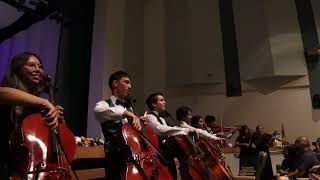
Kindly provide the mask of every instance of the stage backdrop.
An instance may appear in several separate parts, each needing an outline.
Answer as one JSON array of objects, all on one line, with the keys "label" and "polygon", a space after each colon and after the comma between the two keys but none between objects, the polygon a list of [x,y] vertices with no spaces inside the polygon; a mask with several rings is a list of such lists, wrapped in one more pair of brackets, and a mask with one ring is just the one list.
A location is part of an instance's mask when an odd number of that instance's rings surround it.
[{"label": "stage backdrop", "polygon": [[56,70],[57,59],[60,29],[60,24],[55,20],[46,19],[33,25],[24,31],[19,32],[15,36],[0,43],[0,81],[5,73],[12,57],[21,52],[27,51],[32,52],[38,55],[42,59],[45,70],[50,75],[54,78]]}]

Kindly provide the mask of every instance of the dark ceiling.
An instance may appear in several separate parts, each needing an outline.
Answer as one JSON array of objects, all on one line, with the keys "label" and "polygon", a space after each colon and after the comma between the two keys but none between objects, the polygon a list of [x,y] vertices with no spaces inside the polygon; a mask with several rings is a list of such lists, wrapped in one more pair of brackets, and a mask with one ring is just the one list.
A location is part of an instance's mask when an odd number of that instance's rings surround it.
[{"label": "dark ceiling", "polygon": [[67,18],[73,16],[73,12],[75,12],[80,9],[82,5],[80,0],[45,0],[0,0],[0,43],[16,34],[17,33],[28,28],[33,24],[42,20],[46,18],[51,18],[61,22],[72,18]]}]

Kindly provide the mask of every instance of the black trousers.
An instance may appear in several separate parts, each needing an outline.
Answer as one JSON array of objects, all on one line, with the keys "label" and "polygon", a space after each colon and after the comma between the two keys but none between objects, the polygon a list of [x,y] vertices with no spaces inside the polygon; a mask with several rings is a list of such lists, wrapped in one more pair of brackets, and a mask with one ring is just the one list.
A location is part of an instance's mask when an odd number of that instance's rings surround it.
[{"label": "black trousers", "polygon": [[187,158],[183,150],[177,143],[174,137],[170,137],[166,139],[164,144],[160,144],[160,153],[162,153],[165,159],[165,162],[161,157],[160,159],[163,164],[167,166],[170,173],[174,179],[177,179],[177,170],[174,158],[177,158],[179,162],[180,166],[179,170],[181,175],[182,180],[192,180],[192,176],[190,174],[188,170],[188,166],[187,162],[188,156]]},{"label": "black trousers", "polygon": [[105,169],[107,180],[118,180],[125,179],[125,175],[127,166],[126,163],[128,162],[130,155],[131,152],[129,147],[125,144],[116,144],[112,143],[105,146],[106,150],[105,157]]}]

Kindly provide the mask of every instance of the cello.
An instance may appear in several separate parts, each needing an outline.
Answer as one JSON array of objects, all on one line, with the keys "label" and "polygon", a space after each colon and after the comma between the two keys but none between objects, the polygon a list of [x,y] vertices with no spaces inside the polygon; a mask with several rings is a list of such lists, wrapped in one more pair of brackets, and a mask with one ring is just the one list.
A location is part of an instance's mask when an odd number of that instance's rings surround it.
[{"label": "cello", "polygon": [[207,166],[208,167],[211,174],[215,175],[215,180],[232,180],[233,178],[230,171],[224,167],[224,161],[222,156],[222,152],[218,145],[219,144],[214,144],[215,142],[211,140],[212,141],[203,138],[199,138],[197,142],[198,145],[203,152],[204,154],[204,161],[206,162]]},{"label": "cello", "polygon": [[189,179],[190,177],[189,178],[190,174],[193,180],[197,180],[208,179],[207,177],[205,178],[202,176],[206,176],[205,171],[205,167],[201,156],[196,150],[194,145],[187,135],[178,135],[174,137],[176,142],[180,148],[185,151],[182,152],[186,158],[184,161],[179,163],[184,163],[187,165],[187,169],[183,169],[181,172],[181,176],[183,180],[185,179]]},{"label": "cello", "polygon": [[[156,136],[151,128],[142,126],[141,132],[133,128],[129,122],[132,120],[128,119],[130,120],[122,125],[122,134],[127,145],[130,149],[131,153],[131,157],[129,157],[129,162],[127,163],[126,178],[128,180],[147,180],[151,179],[164,180],[174,180],[166,167],[162,165],[157,155],[161,156],[161,154],[157,151],[158,147],[154,147],[153,144],[157,144],[158,142],[157,136]],[[131,108],[132,106],[130,100],[126,100]]]},{"label": "cello", "polygon": [[[180,147],[185,150],[184,152],[188,158],[187,163],[189,172],[193,179],[198,180],[206,179],[213,180],[231,180],[233,179],[231,175],[227,169],[220,163],[218,158],[214,157],[211,153],[212,152],[208,152],[206,148],[210,148],[206,141],[202,141],[205,139],[199,139],[197,143],[193,143],[190,137],[181,135],[177,135],[179,136],[175,136],[175,138]],[[202,146],[207,146],[205,147]]]},{"label": "cello", "polygon": [[[22,143],[20,152],[26,152],[20,155],[21,160],[20,165],[17,169],[19,173],[23,175],[22,179],[35,180],[44,180],[48,179],[57,180],[71,180],[72,176],[71,161],[75,159],[76,149],[76,145],[72,131],[68,129],[64,122],[61,120],[56,128],[51,128],[46,125],[43,117],[47,114],[47,110],[43,110],[41,113],[31,114],[24,119],[21,126]],[[52,97],[54,88],[48,76],[46,87],[49,91],[49,100]]]}]

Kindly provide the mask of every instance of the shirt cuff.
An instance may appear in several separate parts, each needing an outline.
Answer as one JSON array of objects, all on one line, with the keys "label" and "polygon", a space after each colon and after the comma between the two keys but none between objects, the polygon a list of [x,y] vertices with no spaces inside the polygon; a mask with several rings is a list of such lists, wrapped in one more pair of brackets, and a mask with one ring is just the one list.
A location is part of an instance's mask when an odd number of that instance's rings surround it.
[{"label": "shirt cuff", "polygon": [[183,131],[187,134],[191,131],[187,128],[182,128]]}]

